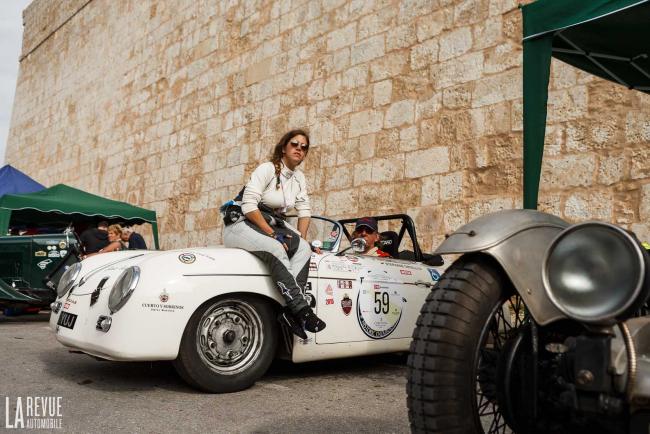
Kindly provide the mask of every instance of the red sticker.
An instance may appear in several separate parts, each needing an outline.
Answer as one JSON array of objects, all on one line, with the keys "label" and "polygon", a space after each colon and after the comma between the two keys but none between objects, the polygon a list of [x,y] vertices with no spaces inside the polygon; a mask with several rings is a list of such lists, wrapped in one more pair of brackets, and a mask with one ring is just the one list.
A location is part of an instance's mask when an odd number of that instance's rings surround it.
[{"label": "red sticker", "polygon": [[412,275],[412,272],[408,270],[400,269],[400,273],[403,275]]},{"label": "red sticker", "polygon": [[341,306],[344,313],[347,317],[349,315],[352,309],[352,301],[349,297],[348,294],[344,294],[344,296],[342,300],[341,301]]}]

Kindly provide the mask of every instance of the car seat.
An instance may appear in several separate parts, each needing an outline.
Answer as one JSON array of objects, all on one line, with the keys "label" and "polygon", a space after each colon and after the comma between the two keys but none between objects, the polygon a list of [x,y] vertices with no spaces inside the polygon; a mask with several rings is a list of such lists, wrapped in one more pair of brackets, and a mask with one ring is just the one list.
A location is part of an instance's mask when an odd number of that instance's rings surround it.
[{"label": "car seat", "polygon": [[398,247],[398,234],[394,231],[385,231],[380,233],[379,249],[387,253],[394,258],[399,258]]}]

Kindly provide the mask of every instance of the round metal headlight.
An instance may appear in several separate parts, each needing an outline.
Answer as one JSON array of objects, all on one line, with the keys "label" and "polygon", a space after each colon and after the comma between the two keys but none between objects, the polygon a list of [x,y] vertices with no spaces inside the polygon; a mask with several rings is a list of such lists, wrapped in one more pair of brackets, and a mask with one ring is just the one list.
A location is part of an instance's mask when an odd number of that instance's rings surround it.
[{"label": "round metal headlight", "polygon": [[72,265],[64,272],[59,281],[57,285],[57,297],[59,298],[66,294],[70,290],[74,284],[80,273],[82,267],[81,263],[77,262]]},{"label": "round metal headlight", "polygon": [[542,275],[545,290],[553,304],[569,317],[575,320],[596,324],[608,324],[625,318],[644,303],[648,295],[648,287],[646,254],[636,239],[621,228],[610,224],[595,222],[589,222],[571,226],[559,234],[550,245],[544,260]]},{"label": "round metal headlight", "polygon": [[108,306],[111,312],[114,313],[121,309],[128,300],[139,282],[140,276],[140,268],[136,266],[132,266],[125,269],[118,277],[113,286],[109,296]]}]

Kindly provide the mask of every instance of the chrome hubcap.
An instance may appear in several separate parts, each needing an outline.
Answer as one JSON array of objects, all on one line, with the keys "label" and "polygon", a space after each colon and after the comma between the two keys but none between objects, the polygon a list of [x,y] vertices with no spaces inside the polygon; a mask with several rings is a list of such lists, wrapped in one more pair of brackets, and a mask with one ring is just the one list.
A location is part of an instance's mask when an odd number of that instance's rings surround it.
[{"label": "chrome hubcap", "polygon": [[235,374],[244,370],[257,359],[264,339],[259,315],[249,303],[239,300],[224,300],[216,303],[207,310],[201,318],[197,332],[197,350],[201,358],[209,368],[220,374]]}]

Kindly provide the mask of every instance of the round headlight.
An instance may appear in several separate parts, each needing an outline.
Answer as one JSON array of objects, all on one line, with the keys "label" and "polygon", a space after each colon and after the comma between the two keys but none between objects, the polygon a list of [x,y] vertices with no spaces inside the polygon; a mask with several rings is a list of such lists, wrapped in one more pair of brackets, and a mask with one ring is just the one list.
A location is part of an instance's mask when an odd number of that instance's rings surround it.
[{"label": "round headlight", "polygon": [[563,231],[554,239],[546,253],[543,266],[542,276],[545,289],[550,299],[555,306],[569,317],[575,320],[598,324],[607,324],[622,319],[633,312],[646,300],[648,293],[646,255],[637,240],[621,228],[610,224],[594,222],[589,222],[571,226]]},{"label": "round headlight", "polygon": [[81,263],[77,262],[72,265],[64,272],[59,281],[57,285],[57,297],[61,297],[69,291],[74,284],[80,273],[82,267]]},{"label": "round headlight", "polygon": [[127,268],[119,275],[112,288],[109,298],[108,307],[113,314],[123,307],[130,297],[137,285],[140,277],[140,269],[136,266],[132,266]]}]

